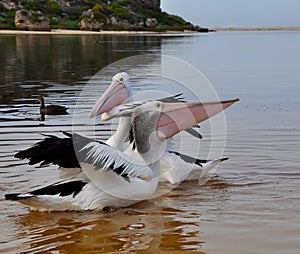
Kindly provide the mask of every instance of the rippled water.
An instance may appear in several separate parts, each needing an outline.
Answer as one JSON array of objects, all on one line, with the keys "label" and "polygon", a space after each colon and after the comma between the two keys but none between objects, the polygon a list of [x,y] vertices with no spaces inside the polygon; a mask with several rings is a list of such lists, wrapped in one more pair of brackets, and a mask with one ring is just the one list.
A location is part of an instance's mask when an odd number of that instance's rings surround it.
[{"label": "rippled water", "polygon": [[[300,61],[298,56],[300,41],[300,32],[230,32],[203,35],[183,36],[84,36],[0,35],[0,172],[1,190],[0,205],[0,252],[9,253],[188,253],[298,253],[300,248],[299,236],[300,232],[300,159],[299,155],[300,141],[300,120],[299,116],[300,102]],[[91,212],[63,212],[45,213],[31,212],[24,206],[15,202],[3,200],[6,193],[26,191],[55,181],[58,173],[55,167],[37,168],[14,158],[14,153],[30,146],[43,138],[40,133],[57,134],[61,130],[72,131],[73,114],[78,97],[86,83],[98,70],[119,59],[141,53],[151,53],[171,55],[187,61],[197,67],[209,78],[220,97],[225,99],[239,97],[241,101],[226,111],[227,137],[225,155],[231,159],[220,166],[214,177],[205,186],[199,186],[196,181],[185,182],[167,194],[111,213]],[[47,116],[45,121],[39,121],[39,109],[33,98],[38,95],[44,95],[47,103],[59,104],[69,108],[69,114],[62,116]],[[99,125],[97,129],[97,136],[104,140],[109,136],[110,125]],[[80,118],[76,127],[89,136],[91,124]],[[76,107],[83,112],[88,112],[98,95],[93,98],[86,98],[85,103]],[[201,129],[204,147],[207,139],[211,138],[207,131],[208,125],[202,124]],[[101,92],[105,90],[109,80],[109,76],[98,85]],[[150,88],[149,84],[142,87],[136,86],[136,90]],[[189,141],[192,148],[195,141]],[[111,74],[117,71],[112,69]]]}]

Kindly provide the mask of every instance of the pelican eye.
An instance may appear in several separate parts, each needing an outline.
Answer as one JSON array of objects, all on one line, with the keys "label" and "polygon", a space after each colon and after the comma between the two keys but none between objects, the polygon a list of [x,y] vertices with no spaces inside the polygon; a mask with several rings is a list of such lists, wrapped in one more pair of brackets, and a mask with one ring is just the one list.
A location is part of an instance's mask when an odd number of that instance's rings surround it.
[{"label": "pelican eye", "polygon": [[124,78],[122,76],[119,81],[122,83],[124,82]]},{"label": "pelican eye", "polygon": [[157,102],[155,105],[155,108],[159,108],[157,109],[161,108],[161,103]]}]

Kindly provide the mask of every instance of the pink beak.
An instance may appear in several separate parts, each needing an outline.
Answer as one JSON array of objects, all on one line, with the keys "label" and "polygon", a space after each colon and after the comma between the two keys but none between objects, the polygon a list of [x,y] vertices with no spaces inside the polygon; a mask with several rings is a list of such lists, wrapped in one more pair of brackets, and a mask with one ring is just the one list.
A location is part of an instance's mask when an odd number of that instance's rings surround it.
[{"label": "pink beak", "polygon": [[99,99],[94,106],[91,112],[90,113],[89,118],[91,118],[102,114],[109,111],[116,106],[118,106],[124,103],[129,101],[130,96],[129,92],[126,87],[125,84],[119,82],[115,80],[113,80],[111,84],[107,90],[105,92]]},{"label": "pink beak", "polygon": [[161,116],[160,117],[157,125],[157,129],[158,137],[162,140],[167,139],[173,136],[181,131],[191,127],[198,123],[199,123],[224,110],[239,100],[238,97],[237,99],[221,101],[213,102],[197,102],[175,103],[164,103]]}]

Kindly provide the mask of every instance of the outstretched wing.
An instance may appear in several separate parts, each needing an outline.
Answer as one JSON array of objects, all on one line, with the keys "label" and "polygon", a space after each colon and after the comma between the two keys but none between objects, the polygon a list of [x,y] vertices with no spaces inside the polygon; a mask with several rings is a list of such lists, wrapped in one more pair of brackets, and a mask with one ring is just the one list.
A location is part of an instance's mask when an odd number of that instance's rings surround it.
[{"label": "outstretched wing", "polygon": [[68,138],[62,138],[47,134],[45,139],[37,143],[30,148],[19,152],[15,155],[16,158],[25,159],[29,159],[29,165],[40,163],[40,166],[44,166],[52,163],[61,167],[63,171],[69,168],[72,170],[71,174],[79,175],[79,171],[74,171],[74,168],[81,168],[80,163],[87,163],[93,166],[95,170],[106,171],[112,171],[117,174],[128,180],[131,177],[138,177],[147,179],[153,177],[153,172],[147,165],[139,163],[127,155],[111,147],[103,142],[84,137],[78,134],[72,134],[65,132],[62,133]]},{"label": "outstretched wing", "polygon": [[14,155],[15,158],[24,159],[29,159],[28,165],[32,165],[40,163],[40,166],[44,166],[53,163],[51,164],[57,165],[64,168],[80,168],[73,145],[72,135],[66,132],[62,132],[68,137],[62,138],[56,136],[50,135],[43,135],[47,137],[43,140],[35,144],[30,148],[19,152]]},{"label": "outstretched wing", "polygon": [[136,160],[130,156],[110,146],[103,142],[87,138],[82,136],[78,134],[73,134],[74,147],[77,154],[78,160],[84,172],[84,167],[83,165],[87,164],[90,166],[92,166],[95,171],[103,172],[104,171],[112,171],[117,174],[129,180],[130,177],[136,177],[144,179],[152,179],[154,175],[152,169],[147,165],[138,160]]}]

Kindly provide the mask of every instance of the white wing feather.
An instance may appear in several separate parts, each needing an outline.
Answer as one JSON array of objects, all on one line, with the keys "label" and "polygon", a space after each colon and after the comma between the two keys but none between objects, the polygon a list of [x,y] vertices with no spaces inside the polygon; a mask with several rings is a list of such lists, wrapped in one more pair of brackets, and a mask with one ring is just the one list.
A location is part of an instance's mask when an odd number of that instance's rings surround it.
[{"label": "white wing feather", "polygon": [[[154,176],[152,169],[147,165],[139,160],[136,160],[128,155],[118,150],[107,145],[102,144],[97,142],[90,142],[82,148],[79,152],[82,153],[86,153],[86,157],[85,162],[90,162],[94,166],[95,170],[106,171],[111,170],[120,175],[127,175],[130,177],[136,177],[144,179],[152,179]],[[119,171],[121,167],[122,171]]]}]

